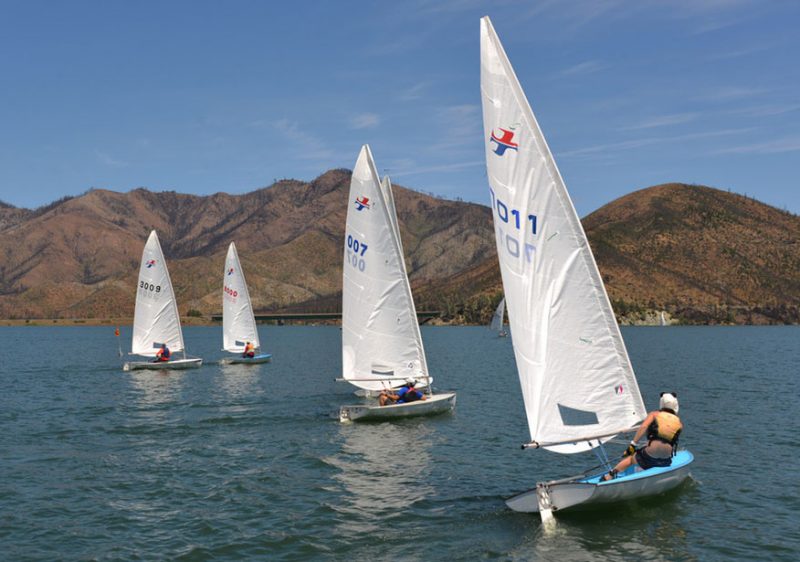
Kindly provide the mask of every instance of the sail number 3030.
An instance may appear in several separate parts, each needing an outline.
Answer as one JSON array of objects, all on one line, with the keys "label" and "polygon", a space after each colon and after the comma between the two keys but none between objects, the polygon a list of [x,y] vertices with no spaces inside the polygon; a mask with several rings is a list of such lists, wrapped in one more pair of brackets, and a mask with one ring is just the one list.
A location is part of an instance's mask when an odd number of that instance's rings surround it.
[{"label": "sail number 3030", "polygon": [[347,247],[347,262],[360,271],[365,271],[366,265],[364,258],[368,248],[368,245],[348,234],[346,239]]}]

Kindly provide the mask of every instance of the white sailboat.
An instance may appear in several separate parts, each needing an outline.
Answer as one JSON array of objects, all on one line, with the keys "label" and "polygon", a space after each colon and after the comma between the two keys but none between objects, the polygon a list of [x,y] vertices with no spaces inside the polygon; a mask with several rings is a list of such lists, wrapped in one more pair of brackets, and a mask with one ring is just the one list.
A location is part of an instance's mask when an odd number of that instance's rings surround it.
[{"label": "white sailboat", "polygon": [[178,370],[201,367],[202,358],[190,358],[186,356],[179,315],[172,284],[157,234],[153,229],[144,247],[138,280],[131,353],[148,357],[155,357],[163,344],[172,352],[182,352],[182,358],[165,361],[149,361],[127,362],[122,366],[125,371],[146,369],[153,370]]},{"label": "white sailboat", "polygon": [[[597,448],[617,434],[631,429],[647,416],[629,357],[583,228],[533,113],[488,17],[481,19],[481,86],[486,160],[498,252],[514,350],[532,440],[523,447],[544,448],[559,453],[575,453]],[[546,521],[554,511],[585,503],[610,501],[659,493],[678,485],[688,476],[691,452],[679,451],[670,467],[622,474],[614,480],[599,482],[600,477],[607,471],[538,484],[536,489],[508,499],[507,504],[516,511],[539,511]]]},{"label": "white sailboat", "polygon": [[497,333],[498,337],[506,337],[507,333],[504,328],[505,302],[505,298],[502,298],[494,313],[490,324],[490,328],[493,332]]},{"label": "white sailboat", "polygon": [[668,324],[665,316],[665,312],[664,311],[660,311],[659,320],[659,326],[667,326]]},{"label": "white sailboat", "polygon": [[[223,350],[239,355],[225,358],[220,362],[224,364],[259,364],[271,361],[271,354],[261,353],[259,337],[248,289],[235,245],[232,241],[228,249],[223,276]],[[248,343],[252,345],[255,352],[254,357],[245,357],[243,354]]]},{"label": "white sailboat", "polygon": [[456,393],[433,394],[429,387],[433,379],[429,374],[414,304],[403,258],[393,198],[389,181],[380,181],[369,147],[365,145],[361,150],[352,175],[345,235],[343,286],[342,331],[343,380],[365,390],[374,392],[399,387],[409,378],[427,385],[427,394],[424,400],[383,406],[365,404],[340,407],[340,421],[347,421],[434,414],[452,410],[456,400]]}]

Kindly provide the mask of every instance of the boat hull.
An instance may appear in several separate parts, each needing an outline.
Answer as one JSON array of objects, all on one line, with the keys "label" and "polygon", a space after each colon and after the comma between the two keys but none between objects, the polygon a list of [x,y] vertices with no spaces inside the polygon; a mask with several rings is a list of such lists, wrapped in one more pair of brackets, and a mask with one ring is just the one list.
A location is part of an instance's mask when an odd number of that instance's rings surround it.
[{"label": "boat hull", "polygon": [[544,492],[548,495],[551,508],[554,512],[572,507],[623,501],[660,494],[679,486],[689,476],[693,455],[687,450],[677,452],[670,467],[659,467],[637,472],[629,469],[615,479],[605,482],[599,481],[603,474],[571,480],[540,484],[535,488],[506,500],[506,504],[514,511],[531,513],[539,511],[539,495]]},{"label": "boat hull", "polygon": [[123,366],[123,371],[144,370],[182,370],[198,368],[202,365],[202,358],[188,358],[165,362],[140,361],[136,362],[126,362]]},{"label": "boat hull", "polygon": [[383,406],[375,405],[347,405],[340,408],[339,418],[341,422],[392,419],[419,416],[436,415],[448,412],[454,409],[456,401],[456,393],[444,393],[434,395],[424,400],[408,403]]},{"label": "boat hull", "polygon": [[221,360],[221,364],[231,365],[232,364],[261,364],[271,362],[272,358],[272,354],[257,354],[253,358],[237,357],[229,357]]}]

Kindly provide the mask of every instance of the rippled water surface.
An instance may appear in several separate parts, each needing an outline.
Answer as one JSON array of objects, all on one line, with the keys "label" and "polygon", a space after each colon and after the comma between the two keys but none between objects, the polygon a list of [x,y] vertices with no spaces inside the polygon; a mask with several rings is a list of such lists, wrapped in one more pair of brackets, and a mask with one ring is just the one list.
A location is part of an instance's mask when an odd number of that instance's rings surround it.
[{"label": "rippled water surface", "polygon": [[[358,402],[349,386],[334,381],[340,370],[340,330],[335,327],[260,327],[265,350],[274,352],[274,363],[255,367],[219,366],[221,328],[186,328],[188,349],[207,361],[200,371],[122,373],[112,327],[0,327],[0,556],[4,560],[169,559],[192,560],[274,559],[409,560],[794,560],[800,557],[800,497],[795,463],[800,393],[800,329],[795,327],[735,328],[630,328],[624,334],[647,406],[653,410],[660,390],[677,390],[686,427],[682,443],[696,454],[693,480],[668,496],[593,511],[561,514],[555,532],[544,532],[537,515],[513,514],[502,499],[533,486],[537,480],[567,476],[597,463],[593,454],[570,456],[518,449],[528,435],[510,340],[494,338],[485,328],[422,328],[436,388],[459,391],[455,414],[385,423],[341,425],[334,416],[340,404]],[[123,341],[128,344],[131,331],[123,327]]]}]

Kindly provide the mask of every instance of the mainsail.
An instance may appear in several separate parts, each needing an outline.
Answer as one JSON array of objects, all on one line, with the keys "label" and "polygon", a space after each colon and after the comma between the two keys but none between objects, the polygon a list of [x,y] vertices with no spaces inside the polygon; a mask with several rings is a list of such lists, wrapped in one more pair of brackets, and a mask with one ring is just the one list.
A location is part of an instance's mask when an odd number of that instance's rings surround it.
[{"label": "mainsail", "polygon": [[382,186],[369,147],[365,145],[361,150],[352,175],[345,234],[343,282],[342,329],[343,377],[358,387],[370,390],[377,390],[401,384],[408,376],[420,381],[429,382],[426,360],[414,304],[405,268],[393,204],[388,181]]},{"label": "mainsail", "polygon": [[514,349],[532,441],[560,453],[578,452],[598,445],[597,436],[610,436],[641,421],[646,413],[630,361],[598,270],[578,216],[533,113],[488,17],[481,19],[481,89],[486,160],[497,245]]},{"label": "mainsail", "polygon": [[503,331],[503,327],[505,311],[505,298],[503,298],[498,305],[493,315],[490,326],[491,330],[499,333]]},{"label": "mainsail", "polygon": [[172,352],[184,350],[184,346],[179,315],[173,290],[163,253],[156,233],[154,229],[150,234],[143,251],[137,287],[132,344],[132,353],[147,356],[154,356],[162,344],[166,344]]},{"label": "mainsail", "polygon": [[223,348],[230,352],[243,352],[247,342],[251,342],[256,349],[260,348],[259,338],[247,285],[245,279],[234,243],[232,241],[228,249],[223,277]]}]

